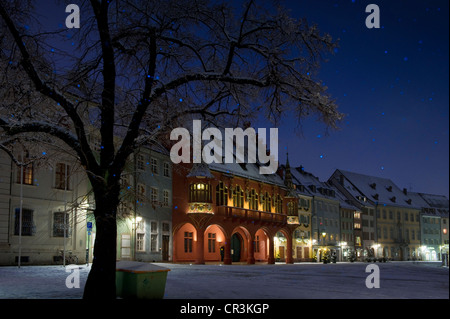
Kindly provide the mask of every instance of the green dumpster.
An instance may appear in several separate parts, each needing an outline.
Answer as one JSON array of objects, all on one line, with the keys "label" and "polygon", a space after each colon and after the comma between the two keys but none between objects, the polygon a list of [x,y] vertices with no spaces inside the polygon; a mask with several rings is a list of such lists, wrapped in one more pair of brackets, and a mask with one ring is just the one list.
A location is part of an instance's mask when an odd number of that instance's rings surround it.
[{"label": "green dumpster", "polygon": [[116,293],[117,297],[125,298],[150,299],[163,299],[167,276],[169,269],[148,263],[131,261],[120,261],[116,263]]}]

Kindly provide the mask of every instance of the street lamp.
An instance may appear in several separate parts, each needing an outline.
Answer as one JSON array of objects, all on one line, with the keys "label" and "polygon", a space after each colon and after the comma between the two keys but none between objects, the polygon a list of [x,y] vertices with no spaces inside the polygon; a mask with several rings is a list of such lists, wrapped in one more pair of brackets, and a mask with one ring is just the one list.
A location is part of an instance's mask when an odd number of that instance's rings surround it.
[{"label": "street lamp", "polygon": [[323,243],[325,246],[325,238],[327,234],[325,231],[321,231],[323,232],[321,233],[323,238]]}]

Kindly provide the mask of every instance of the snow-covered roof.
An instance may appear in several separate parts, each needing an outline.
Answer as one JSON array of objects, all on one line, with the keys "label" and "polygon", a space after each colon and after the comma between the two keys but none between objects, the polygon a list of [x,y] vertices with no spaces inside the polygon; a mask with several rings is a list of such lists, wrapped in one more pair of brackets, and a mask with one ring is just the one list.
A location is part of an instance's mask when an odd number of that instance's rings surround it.
[{"label": "snow-covered roof", "polygon": [[443,217],[448,217],[449,215],[449,200],[446,196],[442,195],[427,194],[423,193],[418,193],[418,197],[419,196],[428,204],[430,208],[434,208],[437,215],[439,215]]},{"label": "snow-covered roof", "polygon": [[339,200],[340,204],[341,207],[346,209],[355,210],[359,210],[358,208],[350,203],[350,200],[347,199],[344,194],[341,193],[338,189],[334,188],[335,190],[335,195],[337,200]]},{"label": "snow-covered roof", "polygon": [[[332,200],[338,201],[339,199],[335,196],[337,189],[333,186],[319,180],[319,178],[308,172],[301,166],[295,168],[291,168],[291,172],[294,184],[299,185],[303,185],[305,190],[309,196],[313,196],[325,198]],[[299,189],[299,187],[296,188]]]},{"label": "snow-covered roof", "polygon": [[421,209],[424,203],[418,197],[409,195],[406,190],[402,190],[393,182],[390,179],[362,174],[343,170],[338,170],[345,178],[343,187],[359,201],[365,201],[361,196],[365,197],[367,201],[371,202],[373,204],[395,206]]},{"label": "snow-covered roof", "polygon": [[275,185],[285,187],[283,179],[276,173],[272,174],[260,174],[259,169],[259,165],[256,163],[245,163],[241,164],[237,163],[214,163],[214,162],[208,165],[210,170],[216,171],[253,180]]},{"label": "snow-covered roof", "polygon": [[190,171],[187,175],[187,177],[207,178],[211,178],[210,179],[214,178],[214,177],[210,171],[207,164],[203,163],[194,163]]}]

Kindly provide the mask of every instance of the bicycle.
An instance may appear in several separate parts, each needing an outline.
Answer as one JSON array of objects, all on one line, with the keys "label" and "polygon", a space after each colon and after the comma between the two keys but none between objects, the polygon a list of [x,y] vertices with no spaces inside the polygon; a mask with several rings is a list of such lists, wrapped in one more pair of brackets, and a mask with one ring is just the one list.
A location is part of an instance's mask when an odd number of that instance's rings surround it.
[{"label": "bicycle", "polygon": [[[78,257],[75,255],[73,255],[72,251],[66,251],[65,254],[65,265],[74,264],[78,264]],[[59,250],[59,254],[57,262],[59,264],[63,264],[63,260],[64,252],[63,250]]]}]

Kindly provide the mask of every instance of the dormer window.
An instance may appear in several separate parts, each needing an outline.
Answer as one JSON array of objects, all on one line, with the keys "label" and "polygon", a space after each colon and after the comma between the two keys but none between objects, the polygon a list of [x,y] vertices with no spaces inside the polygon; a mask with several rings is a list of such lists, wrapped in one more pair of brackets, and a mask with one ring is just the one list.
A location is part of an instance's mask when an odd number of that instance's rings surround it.
[{"label": "dormer window", "polygon": [[385,188],[390,192],[392,192],[392,186],[388,186],[388,187]]},{"label": "dormer window", "polygon": [[373,189],[376,189],[376,183],[372,183],[368,185]]}]

